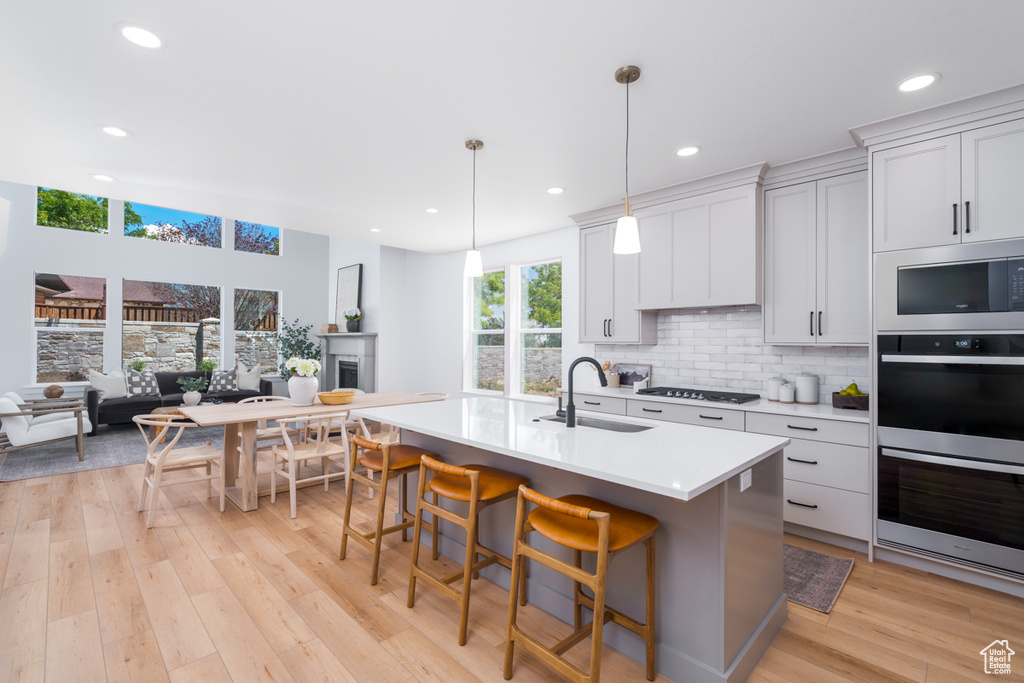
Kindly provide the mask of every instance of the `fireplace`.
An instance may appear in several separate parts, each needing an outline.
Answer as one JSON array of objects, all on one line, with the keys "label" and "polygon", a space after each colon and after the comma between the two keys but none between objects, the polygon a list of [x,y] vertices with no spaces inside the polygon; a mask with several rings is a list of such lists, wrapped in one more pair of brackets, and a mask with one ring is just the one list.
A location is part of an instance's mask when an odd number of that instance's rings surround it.
[{"label": "fireplace", "polygon": [[376,333],[338,333],[316,335],[322,339],[322,390],[332,390],[338,388],[357,388],[369,393],[376,391]]},{"label": "fireplace", "polygon": [[338,360],[338,384],[339,388],[355,388],[359,387],[359,382],[358,361]]}]

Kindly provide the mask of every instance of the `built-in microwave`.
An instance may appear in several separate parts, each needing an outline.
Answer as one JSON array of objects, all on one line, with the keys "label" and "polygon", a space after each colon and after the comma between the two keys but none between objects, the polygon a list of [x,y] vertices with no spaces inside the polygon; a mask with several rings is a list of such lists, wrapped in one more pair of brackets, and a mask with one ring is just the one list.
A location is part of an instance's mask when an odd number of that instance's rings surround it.
[{"label": "built-in microwave", "polygon": [[904,251],[887,252],[876,255],[876,305],[877,327],[878,331],[991,330],[1010,331],[1024,329],[1024,240],[1004,240],[991,242],[955,245]]}]

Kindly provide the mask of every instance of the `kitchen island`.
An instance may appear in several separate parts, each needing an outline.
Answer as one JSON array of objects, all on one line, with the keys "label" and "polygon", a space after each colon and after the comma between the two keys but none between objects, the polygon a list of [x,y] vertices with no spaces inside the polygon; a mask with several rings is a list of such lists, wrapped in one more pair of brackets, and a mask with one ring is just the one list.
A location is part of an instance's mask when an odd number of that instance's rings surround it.
[{"label": "kitchen island", "polygon": [[[617,422],[649,427],[646,431],[624,433],[580,426],[574,429],[543,418],[554,413],[550,405],[488,397],[473,397],[423,404],[354,411],[357,416],[401,427],[403,443],[424,446],[452,464],[487,464],[530,476],[532,488],[553,497],[579,492],[652,515],[661,522],[656,537],[656,667],[661,674],[675,681],[744,681],[787,617],[782,575],[782,450],[789,442],[784,438],[623,417],[612,418]],[[629,552],[615,558],[608,568],[608,604],[642,619],[644,594],[642,552]],[[528,564],[528,600],[569,623],[572,619],[571,581],[540,566]],[[511,556],[514,505],[497,505],[481,516],[481,542]],[[605,643],[642,662],[643,642],[629,632],[610,624],[605,631]],[[447,556],[462,559],[464,538],[444,534],[440,550]],[[505,587],[510,573],[495,565],[483,573]],[[570,551],[551,544],[545,548],[570,559]]]}]

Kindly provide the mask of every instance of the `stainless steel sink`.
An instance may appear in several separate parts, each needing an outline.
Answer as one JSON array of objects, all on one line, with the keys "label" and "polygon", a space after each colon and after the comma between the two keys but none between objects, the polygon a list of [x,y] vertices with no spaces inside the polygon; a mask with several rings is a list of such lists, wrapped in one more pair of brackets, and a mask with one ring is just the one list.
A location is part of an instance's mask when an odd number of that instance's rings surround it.
[{"label": "stainless steel sink", "polygon": [[[576,427],[587,427],[611,431],[627,433],[632,433],[645,431],[654,428],[651,426],[605,420],[589,417],[576,417]],[[539,418],[543,420],[556,422],[564,424],[567,418],[554,415]]]}]

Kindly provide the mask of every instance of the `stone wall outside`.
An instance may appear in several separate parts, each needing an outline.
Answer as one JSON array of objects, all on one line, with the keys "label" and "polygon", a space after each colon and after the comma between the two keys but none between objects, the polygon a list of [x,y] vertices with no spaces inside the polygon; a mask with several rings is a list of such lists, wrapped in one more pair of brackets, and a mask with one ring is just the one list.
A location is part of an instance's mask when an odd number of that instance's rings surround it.
[{"label": "stone wall outside", "polygon": [[[146,364],[147,369],[155,371],[186,371],[195,369],[195,336],[199,323],[167,323],[122,321],[122,355],[124,368],[137,359],[142,359]],[[204,333],[204,358],[217,359],[220,355],[220,323],[206,323]]]},{"label": "stone wall outside", "polygon": [[36,381],[40,383],[83,381],[87,380],[89,370],[103,371],[103,331],[64,330],[37,330],[37,366]]},{"label": "stone wall outside", "polygon": [[279,369],[278,358],[278,333],[272,332],[235,331],[235,362],[241,362],[249,369],[260,363],[262,375],[277,374]]},{"label": "stone wall outside", "polygon": [[[561,348],[525,348],[524,379],[526,383],[540,383],[550,387],[561,386],[562,368]],[[499,346],[485,347],[477,347],[477,388],[495,388],[504,384],[504,347]]]}]

